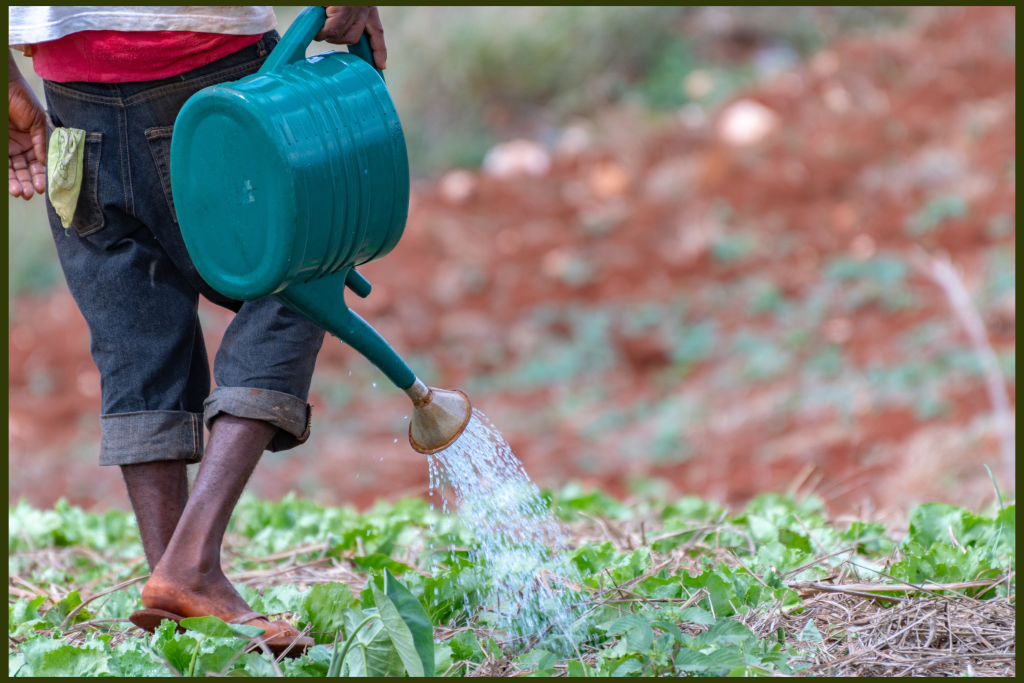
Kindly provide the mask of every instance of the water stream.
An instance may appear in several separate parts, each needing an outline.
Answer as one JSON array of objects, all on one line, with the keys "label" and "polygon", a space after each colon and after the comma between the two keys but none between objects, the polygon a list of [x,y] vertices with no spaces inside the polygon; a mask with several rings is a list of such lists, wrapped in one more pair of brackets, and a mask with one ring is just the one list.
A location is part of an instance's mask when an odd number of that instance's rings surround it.
[{"label": "water stream", "polygon": [[485,577],[481,608],[492,627],[495,638],[514,650],[527,645],[536,635],[552,649],[571,651],[580,640],[578,623],[579,573],[570,560],[567,547],[568,531],[552,514],[546,502],[497,428],[475,408],[466,430],[450,447],[430,457],[430,480],[431,492],[445,484],[454,492],[457,516],[476,541],[469,554],[482,567]]}]

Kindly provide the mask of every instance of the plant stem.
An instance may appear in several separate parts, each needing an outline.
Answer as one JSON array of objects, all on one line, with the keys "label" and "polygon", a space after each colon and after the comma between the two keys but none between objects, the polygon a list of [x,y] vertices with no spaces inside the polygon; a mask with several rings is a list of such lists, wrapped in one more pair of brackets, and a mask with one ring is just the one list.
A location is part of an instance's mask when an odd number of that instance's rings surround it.
[{"label": "plant stem", "polygon": [[335,648],[327,675],[327,677],[339,677],[341,667],[355,638],[356,634],[367,624],[373,620],[379,618],[379,615],[372,615],[367,617],[355,627],[339,653],[337,645],[337,640],[341,633],[340,630],[335,642]]},{"label": "plant stem", "polygon": [[198,654],[202,643],[206,637],[204,634],[198,641],[194,650],[191,661],[189,667],[188,673],[188,677],[193,677]]}]

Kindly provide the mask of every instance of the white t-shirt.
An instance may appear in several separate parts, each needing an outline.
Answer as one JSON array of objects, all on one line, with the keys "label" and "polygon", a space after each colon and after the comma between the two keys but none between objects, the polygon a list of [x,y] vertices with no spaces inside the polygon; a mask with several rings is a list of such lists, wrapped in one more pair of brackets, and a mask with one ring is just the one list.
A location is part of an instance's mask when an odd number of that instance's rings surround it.
[{"label": "white t-shirt", "polygon": [[265,33],[276,27],[276,17],[271,6],[9,6],[9,46],[19,48],[23,45],[51,41],[79,31],[94,30],[137,31],[183,31],[237,35],[252,35]]}]

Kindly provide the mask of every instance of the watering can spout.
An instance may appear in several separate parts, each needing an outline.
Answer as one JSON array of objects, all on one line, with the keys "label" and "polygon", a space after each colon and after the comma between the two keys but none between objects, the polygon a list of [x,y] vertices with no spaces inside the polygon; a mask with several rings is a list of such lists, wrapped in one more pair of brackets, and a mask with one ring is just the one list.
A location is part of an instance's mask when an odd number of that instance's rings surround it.
[{"label": "watering can spout", "polygon": [[410,445],[418,452],[425,454],[436,453],[450,446],[465,430],[471,418],[472,408],[468,395],[459,390],[446,390],[427,387],[394,350],[373,328],[344,303],[344,282],[358,290],[365,282],[365,291],[369,291],[369,284],[360,276],[356,279],[350,276],[354,271],[344,271],[338,275],[288,287],[272,296],[289,308],[320,325],[367,358],[413,401],[413,411],[409,434]]},{"label": "watering can spout", "polygon": [[405,391],[413,402],[413,414],[409,432],[410,445],[418,452],[425,454],[436,453],[450,446],[465,430],[471,418],[472,407],[468,396],[460,390],[445,390],[428,387],[417,378],[412,386]]}]

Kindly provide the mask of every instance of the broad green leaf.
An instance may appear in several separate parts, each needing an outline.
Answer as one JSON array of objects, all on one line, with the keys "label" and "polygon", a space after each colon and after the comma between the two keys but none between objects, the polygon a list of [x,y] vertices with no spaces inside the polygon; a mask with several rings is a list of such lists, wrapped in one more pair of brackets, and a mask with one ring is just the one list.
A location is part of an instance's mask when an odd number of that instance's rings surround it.
[{"label": "broad green leaf", "polygon": [[41,664],[33,667],[33,675],[39,677],[88,677],[103,675],[120,676],[121,672],[106,649],[98,647],[76,647],[58,642],[61,647],[48,651],[43,655]]},{"label": "broad green leaf", "polygon": [[181,619],[180,625],[185,628],[207,636],[223,638],[229,638],[240,637],[251,638],[265,633],[265,629],[259,626],[242,624],[229,624],[215,616],[205,616]]},{"label": "broad green leaf", "polygon": [[34,670],[43,666],[43,657],[49,652],[59,649],[64,644],[60,640],[42,637],[33,637],[20,644],[19,648],[24,656],[27,664]]},{"label": "broad green leaf", "polygon": [[758,545],[779,542],[779,530],[777,526],[770,521],[758,515],[748,513],[747,518],[747,525],[753,538]]},{"label": "broad green leaf", "polygon": [[714,666],[713,662],[707,655],[695,650],[687,648],[680,648],[676,654],[674,660],[675,666],[682,671],[691,672],[700,672],[707,671]]},{"label": "broad green leaf", "polygon": [[751,666],[743,666],[734,668],[726,674],[726,677],[770,677],[771,674],[762,669]]},{"label": "broad green leaf", "polygon": [[615,621],[607,631],[607,636],[625,635],[627,639],[629,650],[635,652],[646,652],[650,648],[654,638],[654,634],[650,624],[646,619],[637,615],[628,614]]},{"label": "broad green leaf", "polygon": [[800,641],[814,643],[822,643],[823,639],[813,620],[814,619],[808,619],[800,634],[799,639]]},{"label": "broad green leaf", "polygon": [[435,669],[433,629],[429,617],[418,599],[397,579],[385,567],[384,571],[385,583],[385,593],[396,609],[399,616],[408,629],[412,639],[416,654],[421,664],[426,676],[431,676]]},{"label": "broad green leaf", "polygon": [[737,598],[733,585],[721,577],[717,570],[708,570],[696,577],[683,576],[683,583],[693,593],[695,588],[706,588],[716,616],[731,616],[735,611],[729,601],[735,602]]},{"label": "broad green leaf", "polygon": [[187,675],[192,659],[194,653],[198,644],[198,640],[186,635],[177,635],[177,636],[165,642],[162,648],[162,655],[173,668],[181,675]]},{"label": "broad green leaf", "polygon": [[633,659],[627,659],[619,664],[612,673],[612,677],[624,677],[641,671],[642,667],[640,661]]},{"label": "broad green leaf", "polygon": [[519,664],[522,669],[539,671],[551,669],[553,670],[558,658],[553,654],[543,649],[535,649],[515,659],[516,663]]},{"label": "broad green leaf", "polygon": [[681,580],[677,577],[673,577],[665,579],[654,576],[645,579],[634,586],[631,590],[644,597],[657,598],[675,598],[680,596],[681,590]]},{"label": "broad green leaf", "polygon": [[700,644],[729,643],[736,643],[755,638],[751,630],[740,622],[729,618],[719,618],[711,626],[706,633],[700,635],[697,640]]},{"label": "broad green leaf", "polygon": [[740,649],[735,646],[729,646],[725,647],[721,647],[708,655],[712,665],[710,671],[716,671],[723,672],[745,665]]},{"label": "broad green leaf", "polygon": [[378,553],[367,556],[352,558],[353,563],[364,570],[373,571],[381,570],[386,568],[394,574],[402,574],[409,571],[410,567],[402,563],[396,561],[383,554]]},{"label": "broad green leaf", "polygon": [[[344,664],[348,669],[348,676],[384,676],[391,673],[393,667],[392,660],[396,660],[400,669],[401,664],[388,633],[380,619],[374,619],[355,634],[355,641],[349,651]],[[366,616],[377,613],[376,609],[365,610],[361,611],[350,609],[345,611],[345,632],[350,635]]]},{"label": "broad green leaf", "polygon": [[115,648],[114,653],[123,676],[136,678],[145,677],[169,677],[174,676],[166,666],[155,659],[147,652],[142,651],[139,646],[139,641],[129,640]]},{"label": "broad green leaf", "polygon": [[205,677],[209,674],[220,674],[231,662],[240,651],[247,647],[247,641],[242,639],[222,640],[216,640],[207,638],[200,646],[200,653],[197,659],[193,675],[197,677]]},{"label": "broad green leaf", "polygon": [[567,677],[592,677],[597,675],[593,668],[582,662],[574,660],[570,660],[567,664]]},{"label": "broad green leaf", "polygon": [[9,677],[17,677],[19,672],[23,672],[23,675],[31,675],[31,668],[26,663],[24,654],[19,652],[20,653],[9,653]]},{"label": "broad green leaf", "polygon": [[668,634],[677,642],[682,642],[682,633],[676,624],[670,621],[660,620],[653,620],[651,625],[660,629]]},{"label": "broad green leaf", "polygon": [[643,547],[635,550],[628,555],[621,561],[608,571],[616,583],[621,583],[629,581],[642,575],[650,566],[650,547]]},{"label": "broad green leaf", "polygon": [[309,593],[303,593],[294,585],[280,585],[266,590],[262,599],[264,607],[263,613],[270,615],[286,612],[299,613]]},{"label": "broad green leaf", "polygon": [[9,606],[9,635],[16,637],[28,635],[38,628],[47,626],[45,620],[40,617],[38,609],[45,601],[45,597],[39,596],[30,601],[19,599],[13,604]]},{"label": "broad green leaf", "polygon": [[345,610],[355,605],[356,601],[347,584],[332,582],[325,584],[319,584],[307,589],[299,610],[300,624],[311,623],[311,635],[316,642],[322,644],[333,643],[336,634],[345,625],[344,616]]},{"label": "broad green leaf", "polygon": [[452,648],[447,644],[442,643],[435,645],[435,676],[442,676],[451,666],[453,662],[452,653]]},{"label": "broad green leaf", "polygon": [[613,562],[616,554],[614,547],[611,543],[606,541],[598,545],[585,544],[571,557],[572,561],[581,572],[594,574],[598,573]]},{"label": "broad green leaf", "polygon": [[701,625],[709,625],[715,623],[715,617],[705,610],[695,607],[690,607],[681,611],[678,620]]},{"label": "broad green leaf", "polygon": [[235,590],[237,591],[254,612],[266,614],[274,614],[274,612],[268,611],[263,603],[263,599],[259,592],[245,584],[239,583],[234,585]]},{"label": "broad green leaf", "polygon": [[[71,611],[82,604],[82,600],[77,590],[73,590],[45,614],[45,621],[52,626],[57,627],[61,625]],[[78,623],[89,620],[91,616],[87,610],[81,608],[65,628],[68,628],[71,624]]]},{"label": "broad green leaf", "polygon": [[431,647],[431,666],[429,670],[424,669],[424,663],[419,658],[413,643],[413,637],[408,627],[399,614],[397,609],[391,599],[371,583],[371,587],[375,594],[375,601],[385,628],[404,665],[409,676],[416,677],[424,677],[426,671],[433,674],[433,653]]},{"label": "broad green leaf", "polygon": [[471,631],[461,631],[448,641],[452,649],[453,657],[454,661],[469,660],[475,663],[481,663],[485,657],[484,653],[478,642]]},{"label": "broad green leaf", "polygon": [[321,645],[315,645],[299,658],[287,659],[282,662],[282,670],[285,675],[291,677],[325,677],[331,661],[333,650]]},{"label": "broad green leaf", "polygon": [[970,513],[961,508],[939,503],[926,503],[915,508],[910,515],[909,533],[911,539],[928,548],[936,542],[950,542],[949,533],[950,527],[959,538],[964,537],[965,527],[965,519]]},{"label": "broad green leaf", "polygon": [[19,599],[14,603],[9,605],[9,629],[10,633],[14,633],[17,626],[25,622],[38,620],[40,616],[37,609],[45,602],[45,598],[40,595],[30,601],[23,599]]},{"label": "broad green leaf", "polygon": [[[230,672],[236,676],[257,677],[275,677],[275,673],[269,659],[259,650],[246,654],[244,660],[244,667]],[[288,660],[285,660],[282,665],[287,666]],[[326,675],[326,670],[321,675]]]}]

